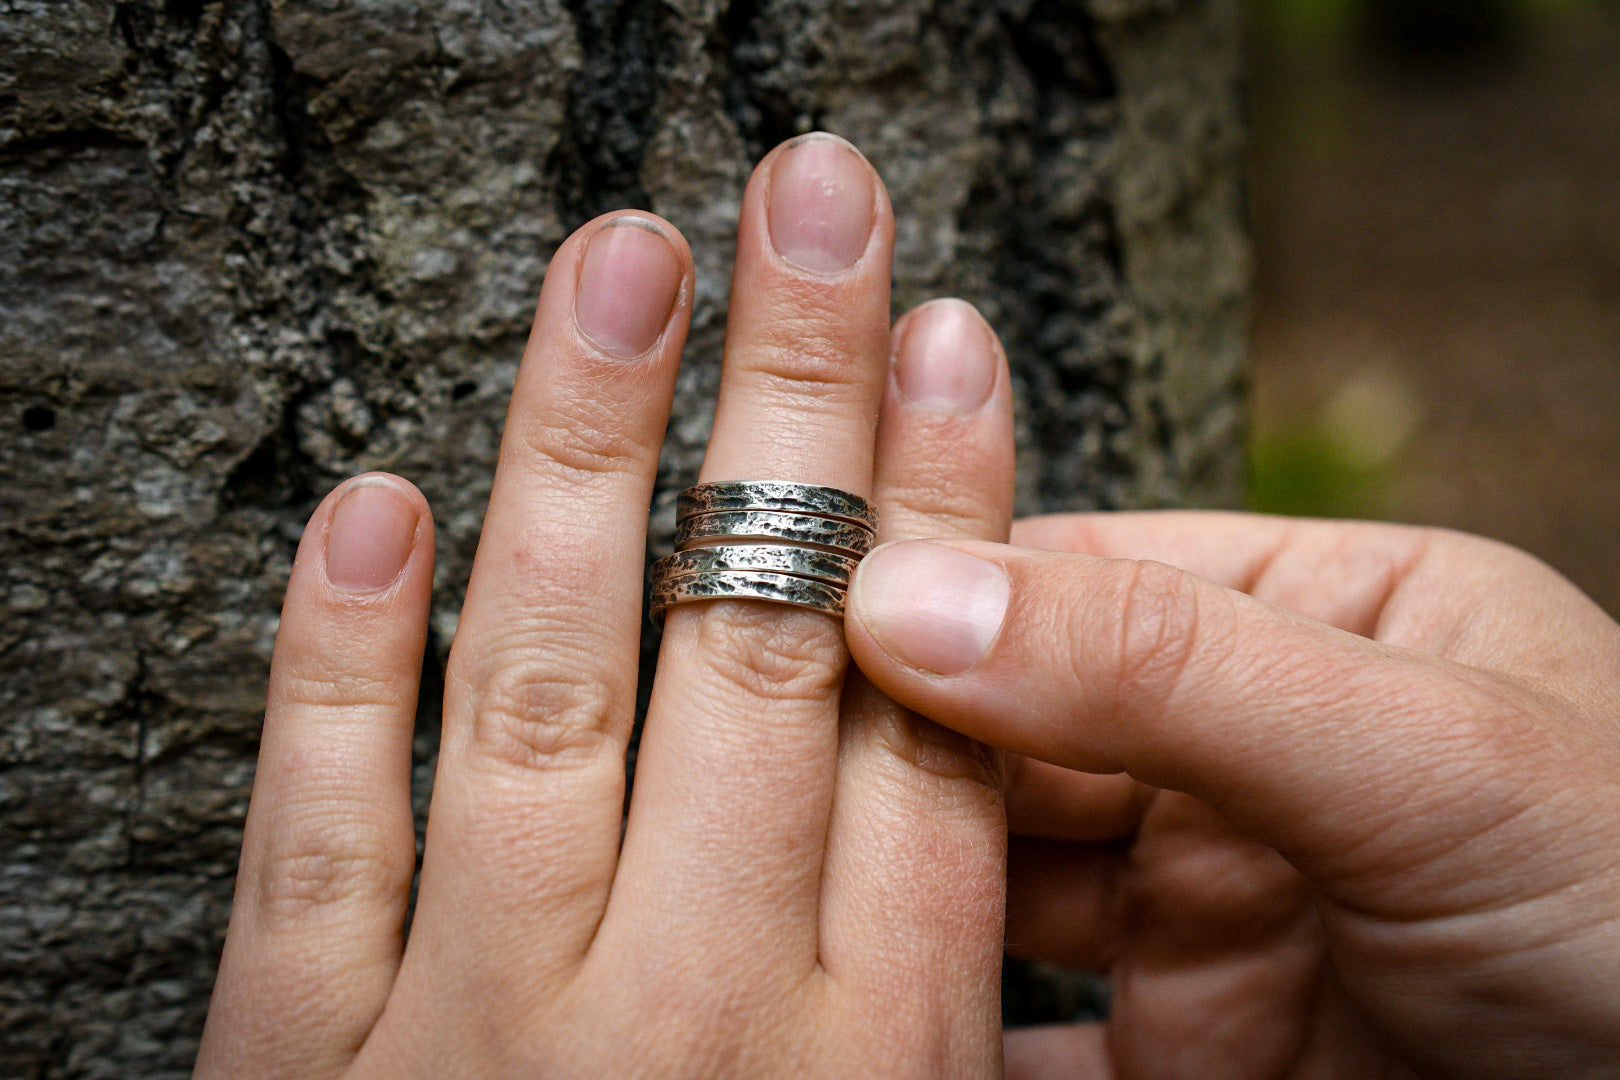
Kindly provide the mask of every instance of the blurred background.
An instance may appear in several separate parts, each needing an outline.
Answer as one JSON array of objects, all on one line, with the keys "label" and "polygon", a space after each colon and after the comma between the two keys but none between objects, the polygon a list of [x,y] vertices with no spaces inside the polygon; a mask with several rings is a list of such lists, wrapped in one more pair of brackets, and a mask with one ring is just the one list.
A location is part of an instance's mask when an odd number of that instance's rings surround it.
[{"label": "blurred background", "polygon": [[1365,516],[1462,528],[1514,542],[1547,560],[1620,615],[1620,119],[1620,3],[1613,0],[1250,0],[1254,13],[1252,214],[1257,253],[1251,501],[1257,508],[1292,513]]}]

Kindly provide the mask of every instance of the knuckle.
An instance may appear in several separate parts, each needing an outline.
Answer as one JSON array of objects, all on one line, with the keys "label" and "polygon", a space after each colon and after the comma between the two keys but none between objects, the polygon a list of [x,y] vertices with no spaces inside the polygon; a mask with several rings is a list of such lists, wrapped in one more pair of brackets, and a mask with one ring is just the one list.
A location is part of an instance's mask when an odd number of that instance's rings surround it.
[{"label": "knuckle", "polygon": [[400,708],[404,702],[401,680],[372,674],[346,663],[340,658],[313,658],[296,669],[278,673],[274,698],[277,708],[301,711],[371,711],[384,712]]},{"label": "knuckle", "polygon": [[846,663],[842,634],[836,624],[824,615],[745,602],[719,602],[706,605],[710,610],[700,613],[699,650],[713,676],[750,696],[771,702],[824,702],[834,697],[841,687]]},{"label": "knuckle", "polygon": [[984,501],[978,485],[961,483],[960,462],[955,469],[939,458],[916,461],[906,482],[886,484],[882,499],[885,525],[895,534],[884,538],[960,536],[977,537],[1000,534],[1006,525],[999,512]]},{"label": "knuckle", "polygon": [[988,802],[1000,804],[1003,790],[1003,760],[1000,752],[890,702],[862,679],[845,691],[846,716],[857,725],[865,741],[885,751],[885,759],[897,766],[902,782],[927,787],[931,804],[947,807],[977,808]]},{"label": "knuckle", "polygon": [[520,429],[520,441],[532,468],[549,473],[558,471],[588,478],[611,477],[640,472],[646,467],[648,451],[641,441],[626,431],[614,431],[606,425],[582,422],[559,423],[530,418]]},{"label": "knuckle", "polygon": [[272,921],[301,919],[318,909],[328,909],[353,903],[377,903],[393,899],[407,890],[414,870],[414,845],[392,844],[386,827],[353,813],[334,813],[329,806],[316,805],[272,823],[264,856],[258,865],[255,898],[258,910]]},{"label": "knuckle", "polygon": [[[964,854],[980,855],[985,822],[1001,820],[1005,806],[999,753],[979,745],[954,746],[915,731],[887,730],[874,736],[884,751],[889,768],[878,770],[880,796],[896,806],[920,812],[919,820],[929,821],[929,830],[916,830],[910,839],[917,849],[909,853],[935,869],[951,865],[958,871],[975,862]],[[967,879],[952,875],[958,886],[967,886]],[[929,722],[912,720],[913,726]]]},{"label": "knuckle", "polygon": [[1418,530],[1421,540],[1426,541],[1425,553],[1431,550],[1437,557],[1456,565],[1477,565],[1499,574],[1521,575],[1526,573],[1542,576],[1553,570],[1544,561],[1528,551],[1498,539],[1440,528]]},{"label": "knuckle", "polygon": [[1114,712],[1161,704],[1173,697],[1193,658],[1199,634],[1201,594],[1198,580],[1185,572],[1158,562],[1121,560],[1105,564],[1105,575],[1097,593],[1103,609],[1116,623],[1110,632],[1097,633],[1098,627],[1088,627],[1071,638],[1079,652],[1094,645],[1105,650],[1112,644],[1110,694]]},{"label": "knuckle", "polygon": [[913,775],[931,780],[938,806],[978,809],[987,803],[998,805],[1002,802],[1002,756],[993,749],[913,714],[897,711],[895,723],[885,728],[882,740],[894,756],[913,770]]},{"label": "knuckle", "polygon": [[832,315],[784,320],[757,349],[742,361],[739,369],[758,381],[765,390],[791,397],[812,397],[818,400],[845,400],[855,393],[864,394],[873,378],[870,364],[863,363],[861,350],[854,343],[828,339],[825,323]]},{"label": "knuckle", "polygon": [[[1311,906],[1311,892],[1304,877],[1269,846],[1247,837],[1228,837],[1219,845],[1200,845],[1183,849],[1176,858],[1144,861],[1122,877],[1122,886],[1131,906],[1164,919],[1174,936],[1185,934],[1189,942],[1205,939],[1215,930],[1230,944],[1260,944],[1297,929],[1299,916]],[[1165,808],[1166,817],[1181,817],[1191,829],[1208,828],[1208,808],[1200,805],[1187,812],[1172,804]]]},{"label": "knuckle", "polygon": [[850,377],[819,367],[806,357],[795,357],[782,368],[760,369],[750,374],[750,394],[758,400],[761,408],[783,415],[795,415],[809,410],[821,411],[829,408],[851,409],[865,404],[870,392]]},{"label": "knuckle", "polygon": [[526,770],[591,761],[607,750],[616,751],[621,737],[628,729],[629,708],[621,688],[601,671],[596,653],[583,644],[559,653],[556,641],[550,641],[551,654],[542,659],[526,658],[496,664],[479,689],[471,716],[472,740],[481,756]]}]

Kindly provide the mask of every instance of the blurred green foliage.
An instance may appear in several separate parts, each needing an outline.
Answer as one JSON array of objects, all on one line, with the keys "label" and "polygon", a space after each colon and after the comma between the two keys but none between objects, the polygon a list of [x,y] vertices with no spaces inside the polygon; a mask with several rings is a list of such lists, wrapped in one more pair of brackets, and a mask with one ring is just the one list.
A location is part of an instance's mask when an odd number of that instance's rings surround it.
[{"label": "blurred green foliage", "polygon": [[1318,428],[1258,434],[1249,448],[1247,505],[1256,512],[1297,516],[1343,518],[1378,518],[1392,474],[1387,463],[1368,463]]},{"label": "blurred green foliage", "polygon": [[[1273,152],[1297,160],[1329,160],[1350,151],[1342,116],[1347,105],[1345,61],[1358,58],[1418,71],[1465,71],[1524,42],[1539,22],[1620,4],[1620,0],[1247,0],[1265,61],[1276,65],[1286,93],[1274,93],[1255,113],[1254,122]],[[1324,388],[1328,400],[1313,413],[1296,414],[1288,419],[1259,417],[1250,437],[1248,505],[1263,512],[1326,517],[1384,517],[1393,509],[1392,496],[1412,463],[1407,447],[1424,410],[1406,387],[1377,378],[1368,382],[1353,374],[1337,387]]]}]

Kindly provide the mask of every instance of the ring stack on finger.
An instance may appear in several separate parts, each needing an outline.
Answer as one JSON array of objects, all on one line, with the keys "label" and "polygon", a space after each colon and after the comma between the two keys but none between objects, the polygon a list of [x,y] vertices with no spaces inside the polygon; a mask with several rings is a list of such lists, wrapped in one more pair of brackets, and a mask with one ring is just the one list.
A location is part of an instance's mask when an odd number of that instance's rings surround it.
[{"label": "ring stack on finger", "polygon": [[650,602],[652,620],[659,625],[667,608],[685,602],[728,598],[753,599],[803,606],[842,618],[848,586],[857,563],[873,547],[877,526],[876,511],[866,499],[836,488],[779,481],[727,481],[696,485],[678,497],[676,551],[653,566]]}]

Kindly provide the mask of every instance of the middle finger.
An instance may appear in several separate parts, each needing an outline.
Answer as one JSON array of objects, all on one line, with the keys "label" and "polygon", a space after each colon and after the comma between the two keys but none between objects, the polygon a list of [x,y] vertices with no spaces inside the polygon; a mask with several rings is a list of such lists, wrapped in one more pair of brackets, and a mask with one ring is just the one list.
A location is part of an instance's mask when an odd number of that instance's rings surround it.
[{"label": "middle finger", "polygon": [[572,971],[585,955],[609,894],[620,837],[625,753],[633,719],[644,523],[691,305],[691,255],[674,229],[644,213],[620,213],[590,223],[565,242],[551,262],[513,395],[494,486],[446,678],[444,729],[427,835],[417,911],[388,1022],[408,1029],[400,1043],[412,1044],[422,1016],[448,1011],[461,1023],[496,1004],[519,1012],[555,991],[558,972]]},{"label": "middle finger", "polygon": [[[683,955],[705,938],[712,947],[701,953],[717,966],[751,962],[807,971],[815,963],[817,895],[832,794],[840,688],[848,661],[840,621],[817,612],[748,600],[720,600],[671,609],[641,748],[623,855],[603,934],[613,938],[616,912],[625,909],[627,931],[643,954],[680,941]],[[720,400],[700,480],[774,479],[832,486],[871,496],[874,435],[888,348],[892,217],[881,183],[867,161],[843,140],[817,133],[796,139],[769,155],[754,174],[744,199]]]}]

